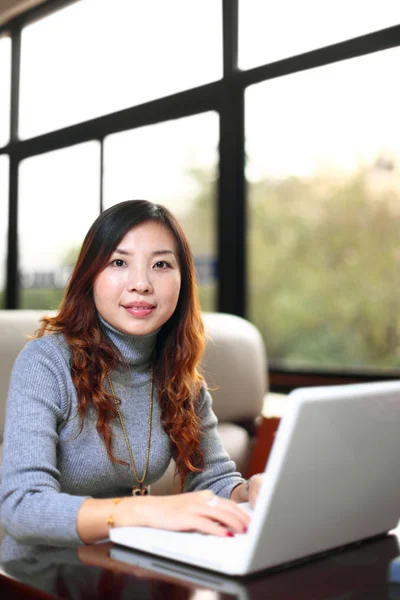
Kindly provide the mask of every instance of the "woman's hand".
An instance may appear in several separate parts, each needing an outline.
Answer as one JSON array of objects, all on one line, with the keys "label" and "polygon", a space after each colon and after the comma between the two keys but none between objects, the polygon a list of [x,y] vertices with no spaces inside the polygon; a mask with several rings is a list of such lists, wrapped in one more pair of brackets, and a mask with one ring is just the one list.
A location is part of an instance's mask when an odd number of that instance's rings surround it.
[{"label": "woman's hand", "polygon": [[231,494],[231,499],[238,503],[246,502],[250,503],[251,508],[254,508],[257,500],[263,479],[264,475],[262,474],[255,474],[248,479],[245,483],[241,484],[234,488]]},{"label": "woman's hand", "polygon": [[129,498],[124,498],[114,509],[113,519],[115,527],[132,525],[139,526],[145,526],[177,531],[192,531],[219,536],[229,536],[246,531],[250,518],[248,514],[233,501],[219,497],[208,491],[193,492],[168,496],[153,496]]},{"label": "woman's hand", "polygon": [[257,500],[262,483],[264,475],[262,474],[256,474],[249,478],[245,485],[248,497],[248,500],[250,504],[251,508],[254,508]]}]

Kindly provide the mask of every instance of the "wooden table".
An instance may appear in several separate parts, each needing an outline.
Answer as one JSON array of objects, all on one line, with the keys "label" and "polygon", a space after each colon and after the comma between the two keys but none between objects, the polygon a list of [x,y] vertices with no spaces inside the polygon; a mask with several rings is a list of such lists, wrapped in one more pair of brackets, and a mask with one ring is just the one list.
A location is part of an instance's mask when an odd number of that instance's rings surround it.
[{"label": "wooden table", "polygon": [[336,552],[314,560],[276,572],[266,572],[242,579],[225,578],[215,573],[185,566],[171,561],[167,573],[161,574],[155,569],[144,569],[136,564],[134,557],[132,564],[110,559],[110,544],[69,549],[57,548],[28,553],[26,558],[3,563],[3,573],[10,575],[0,575],[0,600],[25,598],[79,600],[134,600],[139,599],[170,600],[226,600],[233,598],[244,600],[261,600],[270,598],[274,600],[357,600],[400,599],[400,583],[396,584],[388,582],[388,571],[390,563],[399,553],[399,539],[392,535],[359,546]]}]

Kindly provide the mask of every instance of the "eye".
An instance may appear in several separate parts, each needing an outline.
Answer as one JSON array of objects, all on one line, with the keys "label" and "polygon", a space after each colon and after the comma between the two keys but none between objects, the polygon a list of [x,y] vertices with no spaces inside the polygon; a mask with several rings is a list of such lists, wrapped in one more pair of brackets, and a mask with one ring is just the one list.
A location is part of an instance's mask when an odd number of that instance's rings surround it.
[{"label": "eye", "polygon": [[172,266],[167,262],[162,260],[161,261],[157,261],[154,266],[155,268],[160,269],[166,269]]},{"label": "eye", "polygon": [[115,260],[111,261],[111,265],[113,265],[117,267],[122,267],[126,265],[125,261],[121,259],[113,259]]}]

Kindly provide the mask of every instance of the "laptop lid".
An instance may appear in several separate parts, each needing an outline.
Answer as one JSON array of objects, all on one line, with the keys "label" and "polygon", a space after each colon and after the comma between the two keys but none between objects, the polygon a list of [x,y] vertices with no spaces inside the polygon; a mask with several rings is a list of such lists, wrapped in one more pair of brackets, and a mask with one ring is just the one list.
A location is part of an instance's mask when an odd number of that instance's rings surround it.
[{"label": "laptop lid", "polygon": [[400,519],[400,481],[398,475],[400,456],[400,381],[296,389],[287,399],[288,409],[280,424],[266,468],[265,477],[256,509],[249,528],[253,541],[247,567],[248,572],[295,560],[380,534],[394,528]]}]

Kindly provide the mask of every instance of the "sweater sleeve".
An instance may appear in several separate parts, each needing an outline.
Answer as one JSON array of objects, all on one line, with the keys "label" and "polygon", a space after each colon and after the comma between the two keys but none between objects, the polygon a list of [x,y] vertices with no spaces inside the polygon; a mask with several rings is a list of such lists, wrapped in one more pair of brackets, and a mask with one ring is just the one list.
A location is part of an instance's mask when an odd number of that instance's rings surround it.
[{"label": "sweater sleeve", "polygon": [[58,432],[68,413],[68,395],[65,371],[65,361],[55,344],[50,344],[44,337],[28,343],[17,358],[12,371],[7,402],[0,491],[1,523],[6,532],[19,542],[58,545],[81,542],[77,530],[77,513],[85,497],[74,496],[60,492],[60,473],[57,466],[57,446],[59,439]]},{"label": "sweater sleeve", "polygon": [[210,393],[203,387],[198,400],[199,404],[198,409],[198,413],[201,420],[202,430],[202,440],[201,445],[204,456],[204,470],[200,473],[191,473],[187,478],[185,486],[185,491],[191,491],[208,489],[222,497],[229,498],[232,490],[239,484],[245,481],[236,470],[236,466],[225,450],[219,437],[217,429],[218,420],[212,408],[212,401]]}]

